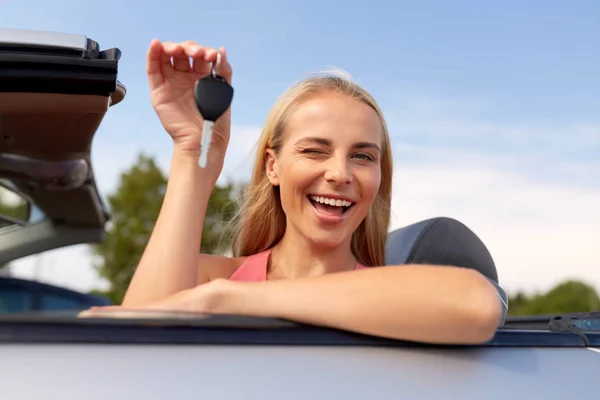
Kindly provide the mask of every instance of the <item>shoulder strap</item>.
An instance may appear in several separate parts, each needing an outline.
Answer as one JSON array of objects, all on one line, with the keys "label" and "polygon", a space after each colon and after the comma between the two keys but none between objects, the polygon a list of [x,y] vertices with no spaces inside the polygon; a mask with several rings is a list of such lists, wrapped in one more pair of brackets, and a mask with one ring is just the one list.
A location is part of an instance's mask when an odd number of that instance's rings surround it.
[{"label": "shoulder strap", "polygon": [[231,276],[229,280],[238,281],[266,281],[267,277],[267,264],[271,249],[247,257],[246,259]]}]

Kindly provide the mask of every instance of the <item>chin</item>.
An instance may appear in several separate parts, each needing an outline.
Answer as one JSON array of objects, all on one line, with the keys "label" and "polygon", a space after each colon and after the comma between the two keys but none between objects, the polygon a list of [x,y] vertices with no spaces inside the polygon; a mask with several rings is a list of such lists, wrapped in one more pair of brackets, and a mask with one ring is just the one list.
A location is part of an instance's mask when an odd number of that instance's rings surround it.
[{"label": "chin", "polygon": [[351,222],[353,221],[346,221],[341,224],[324,224],[316,220],[316,223],[304,224],[301,230],[302,230],[304,236],[317,247],[326,248],[338,248],[342,246],[350,247],[351,240],[356,227]]},{"label": "chin", "polygon": [[339,232],[315,232],[313,231],[307,236],[310,241],[315,244],[316,247],[327,248],[338,248],[341,246],[349,246],[351,241],[351,235],[343,234]]}]

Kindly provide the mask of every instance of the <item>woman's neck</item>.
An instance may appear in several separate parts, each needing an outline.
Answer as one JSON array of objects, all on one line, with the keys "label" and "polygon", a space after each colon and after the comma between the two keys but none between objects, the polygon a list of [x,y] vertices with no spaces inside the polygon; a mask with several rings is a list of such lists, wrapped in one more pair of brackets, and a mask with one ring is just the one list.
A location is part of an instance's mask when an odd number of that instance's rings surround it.
[{"label": "woman's neck", "polygon": [[348,271],[354,269],[357,261],[352,253],[349,241],[337,247],[320,247],[311,242],[299,233],[295,232],[288,228],[280,242],[275,245],[272,250],[269,262],[268,273],[270,279],[286,278],[289,279],[310,276],[314,276],[337,272]]}]

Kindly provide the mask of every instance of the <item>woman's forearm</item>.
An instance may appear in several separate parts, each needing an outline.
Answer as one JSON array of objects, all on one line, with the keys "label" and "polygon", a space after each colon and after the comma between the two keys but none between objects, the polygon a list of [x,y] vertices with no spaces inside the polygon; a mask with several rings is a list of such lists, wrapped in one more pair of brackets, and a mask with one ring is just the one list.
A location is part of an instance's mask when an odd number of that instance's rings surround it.
[{"label": "woman's forearm", "polygon": [[198,168],[197,157],[175,148],[173,155],[167,188],[162,206],[151,236],[136,270],[122,304],[128,306],[140,305],[161,299],[180,291],[191,288],[198,283],[198,264],[202,231],[208,201],[218,175],[214,170]]},{"label": "woman's forearm", "polygon": [[222,308],[215,311],[220,312],[280,318],[352,331],[384,337],[422,342],[443,343],[478,343],[486,341],[492,337],[500,320],[501,306],[495,288],[478,272],[463,268],[406,265],[400,266],[371,268],[367,270],[338,273],[315,277],[234,285],[222,302]]}]

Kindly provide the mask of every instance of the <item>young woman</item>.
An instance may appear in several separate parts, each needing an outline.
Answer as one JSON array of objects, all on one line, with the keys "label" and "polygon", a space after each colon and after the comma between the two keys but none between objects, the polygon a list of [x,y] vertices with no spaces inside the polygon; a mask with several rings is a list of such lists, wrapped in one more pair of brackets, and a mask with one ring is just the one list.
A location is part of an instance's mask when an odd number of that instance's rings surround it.
[{"label": "young woman", "polygon": [[[481,274],[471,269],[428,265],[384,266],[384,251],[389,222],[392,185],[392,158],[390,140],[382,113],[375,101],[365,90],[341,76],[315,76],[294,85],[278,99],[269,114],[260,139],[248,194],[242,207],[232,257],[199,254],[204,216],[210,194],[221,172],[230,134],[230,110],[215,125],[207,168],[198,167],[202,121],[194,103],[193,87],[196,80],[208,74],[218,51],[192,42],[173,43],[154,40],[149,47],[147,69],[153,107],[174,143],[168,186],[159,218],[121,307],[235,314],[281,318],[385,337],[435,343],[479,343],[491,339],[501,319],[501,302],[494,286]],[[222,57],[218,72],[231,83],[232,73],[225,49],[220,48]]]}]

